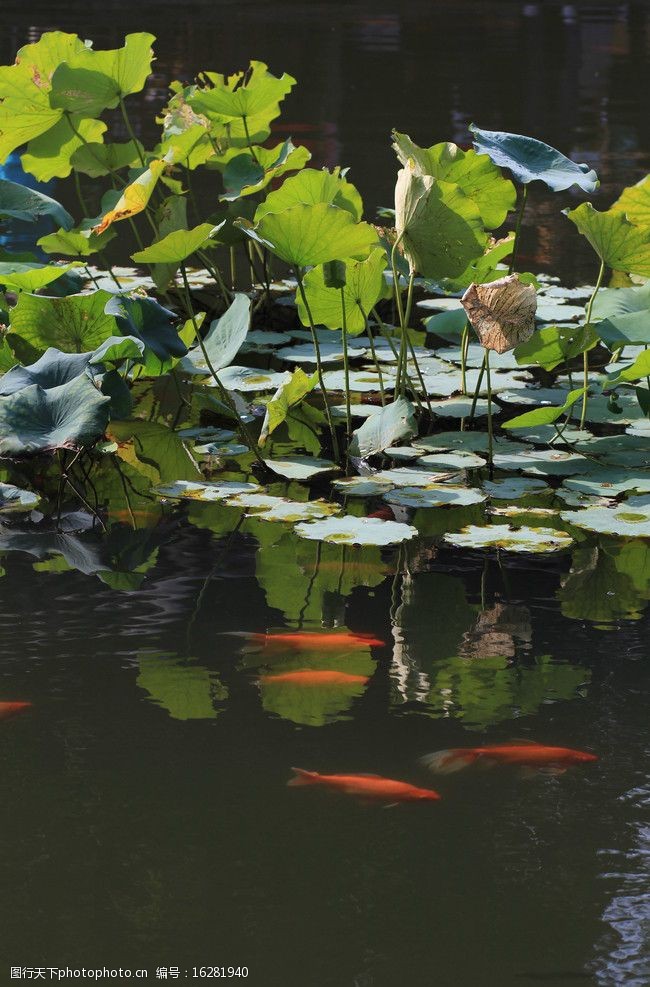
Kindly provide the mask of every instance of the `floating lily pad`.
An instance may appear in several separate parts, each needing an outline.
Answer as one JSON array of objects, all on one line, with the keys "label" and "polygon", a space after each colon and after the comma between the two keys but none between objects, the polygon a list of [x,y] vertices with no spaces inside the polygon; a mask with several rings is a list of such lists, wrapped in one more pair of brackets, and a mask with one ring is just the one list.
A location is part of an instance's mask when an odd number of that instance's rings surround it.
[{"label": "floating lily pad", "polygon": [[624,503],[615,507],[601,507],[591,506],[574,511],[561,513],[562,519],[575,526],[594,532],[636,538],[650,538],[650,496],[632,497]]},{"label": "floating lily pad", "polygon": [[296,522],[316,518],[321,518],[330,516],[340,513],[340,506],[319,500],[300,502],[260,493],[243,493],[232,497],[227,501],[228,505],[244,509],[246,514],[268,521]]},{"label": "floating lily pad", "polygon": [[[356,404],[352,404],[350,409],[352,417],[356,417],[366,419],[378,414],[381,410],[381,405]],[[347,418],[347,410],[345,405],[331,405],[330,409],[333,418]]]},{"label": "floating lily pad", "polygon": [[379,471],[374,475],[374,479],[383,482],[388,482],[394,487],[427,487],[434,483],[440,482],[452,477],[458,476],[458,471],[434,471],[428,468],[423,468],[415,465],[411,467],[400,467]]},{"label": "floating lily pad", "polygon": [[574,541],[567,532],[541,527],[523,527],[513,528],[507,525],[499,525],[481,526],[469,525],[457,533],[446,534],[443,539],[456,547],[470,549],[491,548],[520,553],[551,553],[568,548]]},{"label": "floating lily pad", "polygon": [[[525,364],[519,364],[511,350],[500,354],[493,350],[490,354],[490,370],[520,370]],[[485,350],[477,343],[470,343],[467,349],[466,360],[466,366],[470,368],[480,368],[484,360]],[[444,347],[436,349],[436,354],[439,358],[459,364],[461,363],[462,355],[460,347]]]},{"label": "floating lily pad", "polygon": [[635,473],[626,469],[605,466],[599,467],[593,466],[588,475],[564,480],[562,485],[570,489],[597,496],[614,497],[631,490],[643,493],[650,492],[650,473]]},{"label": "floating lily pad", "polygon": [[568,304],[563,302],[559,299],[552,299],[546,300],[546,296],[540,296],[537,306],[536,315],[536,321],[544,323],[554,323],[561,322],[563,323],[580,320],[584,315],[584,308],[580,306]]},{"label": "floating lily pad", "polygon": [[343,516],[313,522],[297,524],[295,528],[298,535],[303,538],[339,544],[360,545],[384,545],[397,544],[417,536],[417,529],[409,525],[391,521],[386,521],[376,518],[363,518],[348,516]]},{"label": "floating lily pad", "polygon": [[[434,412],[441,417],[459,418],[469,418],[472,406],[472,399],[467,397],[457,397],[442,401],[432,401],[431,406]],[[486,400],[479,398],[476,403],[474,414],[475,418],[488,416],[488,403]]]},{"label": "floating lily pad", "polygon": [[512,500],[531,495],[543,494],[551,490],[543,481],[522,477],[509,477],[503,479],[491,481],[487,480],[483,484],[483,489],[492,499]]},{"label": "floating lily pad", "polygon": [[495,454],[494,459],[494,467],[503,470],[521,471],[541,476],[568,476],[587,472],[593,468],[593,462],[585,457],[572,452],[567,452],[560,449],[553,448],[542,450],[529,450],[517,453]]},{"label": "floating lily pad", "polygon": [[264,459],[265,464],[274,472],[291,480],[307,480],[315,476],[338,471],[339,467],[331,461],[308,456],[294,455],[278,459]]},{"label": "floating lily pad", "polygon": [[248,446],[241,444],[229,444],[209,443],[207,444],[195,446],[193,450],[194,454],[201,456],[208,456],[226,458],[235,458],[250,452]]},{"label": "floating lily pad", "polygon": [[478,490],[466,487],[441,484],[433,484],[426,488],[402,488],[391,491],[383,495],[383,499],[389,503],[416,509],[446,506],[457,507],[463,507],[482,503],[487,499],[485,494]]},{"label": "floating lily pad", "polygon": [[386,456],[393,460],[408,462],[416,459],[421,456],[421,450],[411,446],[393,446],[384,450]]},{"label": "floating lily pad", "polygon": [[554,406],[563,406],[569,394],[568,390],[557,388],[540,388],[528,387],[528,388],[511,392],[506,391],[498,393],[498,402],[504,404],[509,404],[539,406],[551,405]]},{"label": "floating lily pad", "polygon": [[174,499],[189,499],[209,502],[216,501],[224,501],[236,495],[260,490],[259,484],[236,481],[223,481],[211,483],[207,482],[203,483],[194,481],[179,480],[173,483],[158,487],[155,491],[158,495]]},{"label": "floating lily pad", "polygon": [[333,486],[336,491],[347,497],[364,497],[377,496],[391,489],[393,485],[389,480],[383,479],[378,479],[376,474],[372,475],[356,476],[333,481]]},{"label": "floating lily pad", "polygon": [[559,510],[552,508],[541,507],[534,505],[526,506],[510,504],[506,506],[492,506],[488,508],[488,514],[495,517],[526,518],[534,518],[538,517],[547,518],[558,516]]},{"label": "floating lily pad", "polygon": [[555,495],[567,505],[573,507],[612,507],[616,503],[615,499],[604,497],[567,489],[560,488],[555,491]]},{"label": "floating lily pad", "polygon": [[456,452],[440,453],[433,453],[422,456],[417,460],[419,464],[435,470],[456,470],[480,468],[486,465],[486,460],[470,451],[461,451]]},{"label": "floating lily pad", "polygon": [[[489,446],[489,438],[486,432],[474,431],[445,431],[412,440],[413,444],[419,449],[431,452],[463,451],[474,452],[488,452]],[[495,451],[514,452],[525,450],[526,444],[495,436],[494,441],[494,447]]]},{"label": "floating lily pad", "polygon": [[40,503],[40,496],[32,491],[23,489],[7,483],[0,483],[0,514],[27,512],[32,510]]},{"label": "floating lily pad", "polygon": [[[288,378],[286,373],[267,372],[242,366],[231,366],[219,371],[219,377],[223,385],[229,390],[235,390],[243,393],[252,392],[259,392],[275,390]],[[216,382],[211,380],[206,382],[216,387]]]},{"label": "floating lily pad", "polygon": [[[316,354],[313,345],[309,343],[283,348],[276,351],[275,355],[280,359],[290,363],[304,363],[316,365]],[[319,343],[321,363],[334,363],[344,361],[343,347],[335,342]],[[365,348],[354,346],[348,346],[348,355],[350,359],[356,359],[365,356],[367,352]]]},{"label": "floating lily pad", "polygon": [[[379,375],[375,371],[361,370],[357,370],[349,372],[349,388],[351,392],[379,392],[381,388]],[[329,371],[324,374],[324,385],[328,391],[345,391],[346,387],[344,371]],[[381,381],[385,390],[392,390],[395,382],[395,377],[393,373],[383,369]]]},{"label": "floating lily pad", "polygon": [[[517,438],[529,443],[543,445],[551,445],[558,450],[565,447],[568,441],[571,445],[572,451],[582,451],[581,445],[590,441],[593,437],[589,431],[580,429],[578,426],[569,424],[561,429],[563,438],[559,437],[558,430],[552,425],[541,425],[517,430]],[[585,445],[584,451],[588,451]]]}]

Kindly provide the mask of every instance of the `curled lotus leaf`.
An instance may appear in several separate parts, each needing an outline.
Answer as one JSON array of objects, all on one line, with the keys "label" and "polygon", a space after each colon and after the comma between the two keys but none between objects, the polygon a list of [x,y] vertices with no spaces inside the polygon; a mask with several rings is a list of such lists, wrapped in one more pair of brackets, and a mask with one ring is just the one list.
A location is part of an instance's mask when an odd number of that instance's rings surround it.
[{"label": "curled lotus leaf", "polygon": [[595,209],[590,202],[584,202],[576,208],[565,213],[591,245],[601,260],[614,270],[650,277],[650,228],[637,226],[630,222],[624,213],[612,209],[602,212]]},{"label": "curled lotus leaf", "polygon": [[535,328],[535,316],[537,297],[533,286],[521,283],[517,275],[513,274],[483,285],[471,284],[461,300],[468,318],[484,348],[501,353],[511,350],[531,337]]},{"label": "curled lotus leaf", "polygon": [[299,204],[329,203],[346,210],[358,221],[362,215],[362,201],[357,189],[340,174],[340,170],[337,166],[331,172],[326,169],[317,170],[310,168],[303,169],[300,173],[285,180],[279,189],[270,192],[256,210],[255,217],[257,223],[266,213],[277,213]]},{"label": "curled lotus leaf", "polygon": [[65,230],[70,230],[74,224],[72,216],[55,200],[41,192],[3,178],[0,181],[0,216],[28,222],[35,222],[43,216],[49,216]]},{"label": "curled lotus leaf", "polygon": [[486,495],[479,490],[465,487],[442,484],[432,484],[425,488],[408,487],[393,490],[384,494],[382,498],[389,503],[416,509],[448,506],[453,507],[464,507],[481,503],[487,499]]},{"label": "curled lotus leaf", "polygon": [[409,525],[392,521],[384,521],[378,518],[356,517],[346,515],[310,522],[300,523],[295,526],[296,533],[303,538],[337,544],[358,545],[385,545],[398,544],[417,536],[417,529]]},{"label": "curled lotus leaf", "polygon": [[92,353],[65,353],[51,346],[35,363],[28,366],[14,366],[0,378],[0,396],[7,396],[19,391],[30,385],[36,384],[45,390],[62,385],[76,378],[86,370],[91,359]]},{"label": "curled lotus leaf", "polygon": [[369,418],[354,432],[350,446],[350,454],[354,456],[364,458],[381,452],[398,440],[412,437],[417,431],[414,406],[404,398],[398,398],[396,401],[383,407],[379,413]]},{"label": "curled lotus leaf", "polygon": [[553,147],[534,138],[507,132],[482,130],[473,124],[469,128],[473,136],[473,143],[478,152],[488,154],[493,162],[498,166],[508,168],[517,181],[526,184],[538,180],[543,182],[554,191],[562,191],[576,185],[588,194],[593,193],[598,187],[599,181],[596,173],[585,164],[577,164]]},{"label": "curled lotus leaf", "polygon": [[108,423],[110,398],[102,395],[84,374],[66,383],[46,390],[36,384],[32,384],[8,396],[0,398],[0,456],[21,456],[63,448],[78,449],[95,441],[104,431]]},{"label": "curled lotus leaf", "polygon": [[547,553],[556,552],[570,547],[573,542],[572,538],[567,532],[541,527],[511,527],[507,525],[494,525],[484,526],[468,525],[459,532],[444,535],[444,541],[458,548],[473,549],[499,549],[505,551],[521,553]]}]

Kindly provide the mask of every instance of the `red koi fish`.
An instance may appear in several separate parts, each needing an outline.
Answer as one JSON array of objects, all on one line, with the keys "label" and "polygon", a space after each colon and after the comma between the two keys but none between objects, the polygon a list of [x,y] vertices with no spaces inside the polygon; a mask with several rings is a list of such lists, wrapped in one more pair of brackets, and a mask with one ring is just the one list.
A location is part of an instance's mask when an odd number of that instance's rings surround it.
[{"label": "red koi fish", "polygon": [[598,757],[593,754],[568,748],[548,746],[532,742],[507,744],[470,748],[460,748],[439,751],[421,758],[421,762],[431,770],[441,774],[449,774],[463,769],[474,763],[512,765],[535,769],[543,773],[561,774],[573,765],[598,761]]},{"label": "red koi fish", "polygon": [[21,712],[32,706],[31,702],[0,702],[0,719],[8,718]]},{"label": "red koi fish", "polygon": [[295,787],[318,785],[332,789],[341,793],[391,805],[401,802],[430,801],[439,801],[441,797],[436,791],[417,787],[407,783],[374,775],[353,774],[349,775],[322,775],[316,772],[303,770],[295,767],[291,769],[296,775],[288,781],[288,786]]},{"label": "red koi fish", "polygon": [[304,686],[341,686],[359,684],[366,684],[370,677],[331,670],[310,670],[304,669],[290,672],[266,675],[260,677],[260,683],[267,684],[283,683]]},{"label": "red koi fish", "polygon": [[394,512],[391,507],[383,507],[367,515],[369,519],[370,518],[377,518],[386,521],[392,521],[396,520]]},{"label": "red koi fish", "polygon": [[336,649],[343,649],[347,647],[364,648],[371,646],[383,646],[385,642],[370,635],[366,635],[349,632],[334,633],[308,632],[289,632],[285,633],[252,634],[251,638],[253,642],[267,648],[280,645],[284,648],[313,649],[319,650],[331,648]]}]

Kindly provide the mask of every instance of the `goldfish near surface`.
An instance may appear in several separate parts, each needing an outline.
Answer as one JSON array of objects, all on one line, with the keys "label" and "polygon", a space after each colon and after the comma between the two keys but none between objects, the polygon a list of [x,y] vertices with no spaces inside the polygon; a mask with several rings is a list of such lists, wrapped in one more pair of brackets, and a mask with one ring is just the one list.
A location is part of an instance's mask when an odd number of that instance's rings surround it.
[{"label": "goldfish near surface", "polygon": [[31,702],[0,702],[0,719],[5,719],[23,711],[31,707]]},{"label": "goldfish near surface", "polygon": [[332,633],[324,632],[288,632],[284,633],[254,634],[250,635],[253,642],[267,648],[277,646],[295,648],[318,649],[339,649],[348,647],[363,648],[374,646],[383,646],[385,642],[370,635],[366,635],[349,632],[336,632]]},{"label": "goldfish near surface", "polygon": [[293,684],[301,686],[337,686],[365,684],[369,681],[369,677],[331,670],[305,670],[288,672],[260,676],[260,684]]},{"label": "goldfish near surface", "polygon": [[432,789],[423,789],[404,782],[375,775],[354,774],[346,775],[323,775],[313,771],[308,771],[294,767],[290,769],[296,774],[287,784],[292,787],[311,786],[322,786],[348,795],[392,805],[401,802],[438,801],[442,797]]},{"label": "goldfish near surface", "polygon": [[581,751],[563,747],[548,746],[531,742],[442,750],[421,758],[421,763],[433,771],[442,774],[457,772],[475,763],[512,765],[535,769],[543,773],[558,774],[577,764],[594,762],[599,759],[596,755]]}]

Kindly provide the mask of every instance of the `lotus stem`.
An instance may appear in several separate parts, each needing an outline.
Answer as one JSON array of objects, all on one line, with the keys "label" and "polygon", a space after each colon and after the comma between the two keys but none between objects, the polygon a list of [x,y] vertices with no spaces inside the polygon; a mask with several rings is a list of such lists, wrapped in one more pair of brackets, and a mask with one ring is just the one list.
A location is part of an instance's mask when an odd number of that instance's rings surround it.
[{"label": "lotus stem", "polygon": [[136,137],[124,102],[124,98],[120,96],[119,106],[129,137],[133,141],[136,148],[139,159],[143,168],[146,167],[146,163],[138,141]]},{"label": "lotus stem", "polygon": [[[585,389],[582,400],[582,406],[580,422],[580,428],[583,429],[585,424],[588,402],[588,382],[589,366],[588,351],[583,352],[583,385]],[[591,316],[594,301],[603,281],[605,269],[605,261],[601,260],[599,272],[595,287],[587,306],[585,318],[585,326],[591,325]]]},{"label": "lotus stem", "polygon": [[232,292],[228,291],[218,267],[214,265],[203,251],[197,251],[197,255],[216,282],[220,290],[226,305],[229,306],[232,301]]},{"label": "lotus stem", "polygon": [[349,362],[346,306],[344,288],[341,287],[340,292],[342,312],[342,332],[345,391],[347,434],[348,440],[352,432],[350,397]]},{"label": "lotus stem", "polygon": [[313,317],[311,311],[304,288],[302,271],[298,266],[296,269],[296,276],[298,287],[307,315],[316,357],[317,372],[320,389],[323,395],[326,417],[332,441],[332,445],[335,461],[339,461],[339,452],[338,441],[331,414],[328,398],[328,393],[324,382],[320,349]]},{"label": "lotus stem", "polygon": [[467,363],[467,357],[469,342],[469,321],[466,321],[461,337],[461,391],[463,395],[467,395],[466,375]]},{"label": "lotus stem", "polygon": [[513,273],[515,268],[517,253],[519,245],[520,235],[523,217],[527,202],[528,188],[527,184],[523,184],[523,188],[521,202],[516,224],[511,259],[509,267],[509,274]]},{"label": "lotus stem", "polygon": [[470,412],[470,423],[474,419],[477,401],[479,396],[484,374],[485,373],[487,360],[486,355],[487,351],[485,351],[473,396]]},{"label": "lotus stem", "polygon": [[485,358],[484,358],[487,383],[488,419],[488,461],[489,477],[492,481],[494,468],[493,461],[493,432],[492,409],[492,399],[491,380],[489,358],[489,350],[485,348]]},{"label": "lotus stem", "polygon": [[191,295],[184,261],[180,267],[183,281],[186,311],[194,326],[195,334],[207,366],[219,390],[222,399],[239,423],[239,427],[246,442],[260,465],[266,466],[258,446],[247,425],[239,415],[234,401],[220,379],[210,359],[197,323],[191,300]]},{"label": "lotus stem", "polygon": [[380,363],[377,357],[372,331],[371,331],[368,319],[357,301],[357,305],[364,318],[365,324],[365,330],[370,342],[370,347],[373,359],[378,376],[381,401],[382,407],[386,404],[385,393],[383,383],[383,376]]}]

